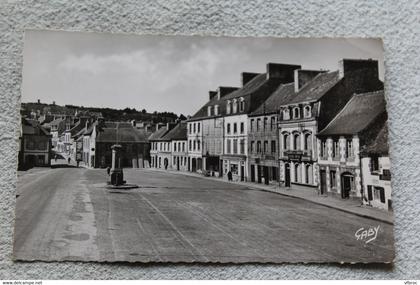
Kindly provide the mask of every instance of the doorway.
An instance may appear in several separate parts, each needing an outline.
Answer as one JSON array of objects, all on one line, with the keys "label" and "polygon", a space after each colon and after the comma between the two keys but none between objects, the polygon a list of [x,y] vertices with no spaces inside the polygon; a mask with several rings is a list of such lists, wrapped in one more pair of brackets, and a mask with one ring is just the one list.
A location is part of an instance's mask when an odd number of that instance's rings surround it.
[{"label": "doorway", "polygon": [[347,199],[350,197],[350,193],[353,188],[354,180],[354,176],[350,173],[343,173],[341,176],[341,183],[342,187],[341,195],[343,199]]},{"label": "doorway", "polygon": [[320,185],[321,183],[320,187],[321,195],[327,194],[325,193],[327,192],[326,185],[326,170],[321,170],[320,173]]},{"label": "doorway", "polygon": [[285,165],[285,185],[286,187],[290,187],[291,186],[290,183],[291,185],[290,181],[291,183],[290,178],[290,165],[291,164],[287,163]]},{"label": "doorway", "polygon": [[253,165],[251,165],[251,182],[255,182],[255,166]]}]

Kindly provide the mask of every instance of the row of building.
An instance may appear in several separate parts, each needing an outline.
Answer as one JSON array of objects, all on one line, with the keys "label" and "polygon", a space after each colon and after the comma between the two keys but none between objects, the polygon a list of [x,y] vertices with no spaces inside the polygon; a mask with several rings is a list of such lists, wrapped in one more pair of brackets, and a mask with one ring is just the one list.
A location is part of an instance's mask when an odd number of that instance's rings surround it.
[{"label": "row of building", "polygon": [[240,87],[220,87],[215,91],[209,91],[209,100],[188,121],[159,126],[149,138],[151,167],[194,172],[226,178],[231,177],[235,181],[248,181],[257,183],[276,184],[285,187],[315,190],[321,195],[332,195],[341,198],[360,199],[365,204],[385,209],[392,209],[387,133],[387,116],[382,82],[379,78],[378,62],[374,60],[342,59],[337,71],[305,70],[299,65],[268,63],[265,73],[242,73],[242,83]]}]

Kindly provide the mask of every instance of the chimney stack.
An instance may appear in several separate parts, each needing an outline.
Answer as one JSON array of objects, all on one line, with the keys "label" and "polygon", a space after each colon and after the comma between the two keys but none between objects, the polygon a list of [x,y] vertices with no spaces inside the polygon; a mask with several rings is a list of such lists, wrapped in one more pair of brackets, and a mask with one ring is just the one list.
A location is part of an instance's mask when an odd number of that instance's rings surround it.
[{"label": "chimney stack", "polygon": [[378,62],[377,60],[369,59],[342,59],[339,63],[339,79],[343,78],[346,74],[357,73],[361,74],[362,72],[365,77],[378,78],[379,74],[378,73]]},{"label": "chimney stack", "polygon": [[238,87],[228,87],[220,86],[217,90],[217,95],[218,100],[219,100],[226,95],[235,91],[239,89]]},{"label": "chimney stack", "polygon": [[299,65],[281,64],[277,63],[269,63],[266,65],[266,69],[267,79],[279,79],[281,83],[286,84],[284,83],[289,83],[294,82],[294,70],[299,69],[301,69],[301,66]]},{"label": "chimney stack", "polygon": [[257,76],[261,74],[259,73],[243,72],[241,74],[241,79],[242,87]]},{"label": "chimney stack", "polygon": [[216,91],[209,91],[209,100],[212,100],[216,95],[217,97],[218,92]]},{"label": "chimney stack", "polygon": [[316,76],[321,73],[323,73],[327,71],[317,70],[312,70],[296,69],[294,72],[294,84],[295,92],[298,92],[302,87],[303,86],[310,81]]}]

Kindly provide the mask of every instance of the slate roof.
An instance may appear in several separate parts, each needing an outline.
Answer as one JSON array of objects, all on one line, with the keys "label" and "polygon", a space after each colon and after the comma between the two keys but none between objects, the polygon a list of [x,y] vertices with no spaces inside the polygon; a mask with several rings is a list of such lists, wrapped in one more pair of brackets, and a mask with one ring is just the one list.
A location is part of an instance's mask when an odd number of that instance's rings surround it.
[{"label": "slate roof", "polygon": [[169,124],[169,131],[166,126],[161,127],[161,128],[151,134],[148,139],[150,140],[148,141],[166,141],[170,140],[163,137],[171,130],[176,126],[173,124]]},{"label": "slate roof", "polygon": [[38,121],[24,118],[22,118],[22,135],[42,135],[49,136],[50,134],[49,132],[40,125]]},{"label": "slate roof", "polygon": [[[242,87],[224,96],[218,100],[216,96],[210,100],[195,114],[188,120],[192,121],[207,118],[216,117],[214,116],[209,117],[207,113],[207,107],[210,106],[219,105],[219,116],[246,114],[251,112],[262,103],[260,99],[266,96],[270,96],[267,94],[262,94],[265,92],[269,92],[275,88],[279,86],[279,80],[276,78],[271,79],[267,79],[267,72],[259,74],[249,81]],[[243,96],[245,103],[245,110],[241,112],[226,114],[226,101],[231,100],[235,98],[239,98]],[[259,96],[252,96],[257,94]]]},{"label": "slate roof", "polygon": [[386,103],[383,90],[367,93],[355,94],[344,107],[328,125],[323,130],[319,132],[318,136],[337,135],[352,135],[357,134],[367,128],[377,117],[385,112]]},{"label": "slate roof", "polygon": [[113,123],[106,122],[103,127],[98,127],[98,133],[96,139],[97,142],[102,142],[125,143],[133,143],[146,142],[148,141],[146,132],[135,128],[129,123],[120,122],[111,122]]},{"label": "slate roof", "polygon": [[185,122],[179,122],[175,127],[165,134],[162,138],[164,140],[187,140],[187,123]]},{"label": "slate roof", "polygon": [[379,132],[375,139],[370,143],[366,145],[364,149],[362,150],[362,154],[367,154],[384,155],[388,155],[389,151],[388,136],[388,130],[387,123],[385,123],[381,130]]},{"label": "slate roof", "polygon": [[261,105],[253,112],[249,115],[252,116],[256,116],[266,114],[274,113],[278,111],[279,107],[280,106],[286,104],[293,98],[295,94],[294,89],[294,83],[287,83],[289,84],[284,84],[280,85],[272,95]]},{"label": "slate roof", "polygon": [[317,101],[341,80],[339,78],[339,74],[338,70],[333,72],[329,72],[321,73],[316,76],[301,88],[290,102],[287,103],[291,104],[295,104],[305,102]]}]

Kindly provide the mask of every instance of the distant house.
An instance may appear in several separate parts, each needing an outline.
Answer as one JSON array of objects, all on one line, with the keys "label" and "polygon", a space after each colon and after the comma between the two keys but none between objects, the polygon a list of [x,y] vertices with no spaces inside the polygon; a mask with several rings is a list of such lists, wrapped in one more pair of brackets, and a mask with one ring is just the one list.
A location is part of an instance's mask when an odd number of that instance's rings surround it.
[{"label": "distant house", "polygon": [[50,133],[43,128],[36,120],[32,120],[24,118],[22,118],[21,134],[20,138],[19,159],[18,165],[18,169],[22,170],[30,168],[37,166],[50,166],[50,162],[51,142],[51,137]]},{"label": "distant house", "polygon": [[188,171],[188,164],[187,135],[187,122],[179,122],[175,127],[168,132],[163,138],[169,140],[170,142],[171,153],[171,157],[169,163],[169,167],[174,170],[183,171]]},{"label": "distant house", "polygon": [[361,149],[361,161],[364,204],[378,208],[390,210],[392,209],[391,184],[390,161],[388,147],[388,129],[385,121],[382,128],[371,142],[367,143],[365,147]]},{"label": "distant house", "polygon": [[175,127],[175,124],[168,123],[165,125],[156,124],[156,131],[152,133],[149,137],[149,141],[151,145],[151,149],[150,153],[151,159],[151,167],[158,168],[162,168],[167,169],[170,163],[172,155],[171,150],[172,150],[171,139],[169,138],[165,138],[166,134]]},{"label": "distant house", "polygon": [[[367,93],[355,94],[344,107],[323,130],[318,133],[319,154],[318,152],[319,175],[320,179],[319,190],[321,194],[326,195],[338,196],[344,199],[349,198],[354,198],[361,199],[367,191],[362,191],[361,155],[361,150],[372,148],[372,142],[376,139],[386,123],[387,116],[385,106],[384,90]],[[379,171],[377,164],[374,171]],[[372,185],[372,179],[368,180],[370,185]],[[370,161],[366,159],[365,164]],[[385,168],[389,168],[388,164]]]},{"label": "distant house", "polygon": [[149,166],[150,154],[150,147],[148,139],[149,133],[144,130],[140,130],[136,128],[129,122],[106,122],[102,119],[100,119],[89,126],[87,125],[82,133],[78,133],[76,142],[83,142],[78,148],[76,143],[76,149],[81,155],[83,165],[93,168],[105,168],[112,165],[112,152],[111,148],[113,144],[118,144],[122,146],[120,160],[121,167],[126,167],[141,168]]}]

